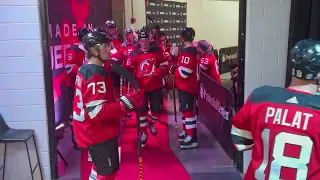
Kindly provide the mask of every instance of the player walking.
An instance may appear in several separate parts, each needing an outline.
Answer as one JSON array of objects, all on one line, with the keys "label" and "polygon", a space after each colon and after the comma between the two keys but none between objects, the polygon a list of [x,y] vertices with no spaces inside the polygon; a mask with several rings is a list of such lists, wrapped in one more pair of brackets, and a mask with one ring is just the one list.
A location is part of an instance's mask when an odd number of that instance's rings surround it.
[{"label": "player walking", "polygon": [[84,37],[83,42],[85,48],[87,52],[88,63],[81,66],[76,77],[74,103],[73,111],[74,125],[74,131],[78,145],[82,148],[88,148],[94,165],[89,179],[96,180],[111,180],[115,179],[116,173],[119,169],[119,158],[117,140],[119,133],[119,128],[120,118],[124,116],[129,112],[140,107],[144,104],[144,92],[140,91],[128,93],[126,96],[123,96],[117,101],[114,94],[113,81],[110,75],[111,73],[111,67],[108,71],[106,66],[110,67],[109,55],[110,49],[110,39],[106,34],[97,32],[90,32]]},{"label": "player walking", "polygon": [[116,32],[117,34],[117,26],[115,22],[116,21],[111,20],[107,20],[109,21],[106,21],[106,30],[108,35],[111,39],[115,47],[118,48],[122,43],[118,38]]},{"label": "player walking", "polygon": [[194,106],[193,106],[196,94],[198,89],[197,80],[198,76],[197,72],[198,68],[198,59],[197,50],[192,43],[195,36],[195,32],[193,28],[187,26],[181,33],[181,39],[183,43],[183,48],[178,58],[177,64],[172,64],[170,67],[170,72],[174,74],[175,86],[178,90],[179,101],[180,105],[180,110],[182,114],[183,131],[179,134],[178,139],[180,143],[180,148],[184,149],[193,148],[198,146],[196,132],[196,120],[195,115],[193,111]]},{"label": "player walking", "polygon": [[[157,131],[154,125],[157,121],[163,111],[163,97],[162,86],[163,88],[162,78],[165,76],[167,67],[166,66],[164,57],[162,51],[159,47],[151,47],[150,44],[149,34],[144,31],[141,31],[138,36],[140,47],[140,49],[134,50],[130,55],[127,61],[127,67],[133,67],[135,70],[135,74],[138,80],[140,86],[145,92],[145,105],[141,108],[140,119],[139,118],[142,135],[141,133],[141,143],[143,147],[146,145],[148,137],[147,130],[148,124],[152,135],[156,136]],[[149,117],[149,124],[148,121],[148,110],[149,112],[148,102],[150,102],[151,113]]]},{"label": "player walking", "polygon": [[265,86],[255,89],[239,112],[233,117],[231,135],[237,150],[242,151],[252,149],[252,158],[244,179],[249,180],[257,179],[260,180],[277,180],[281,179],[300,180],[320,180],[320,129],[320,98],[319,94],[320,62],[320,41],[308,40],[304,40],[297,43],[291,52],[292,68],[292,81],[290,87],[285,89],[277,87]]},{"label": "player walking", "polygon": [[203,72],[204,72],[213,79],[220,84],[222,83],[221,80],[219,71],[219,67],[218,62],[215,56],[211,50],[209,50],[210,46],[211,45],[207,42],[203,40],[202,40],[197,43],[197,47],[198,51],[200,54],[200,67]]}]

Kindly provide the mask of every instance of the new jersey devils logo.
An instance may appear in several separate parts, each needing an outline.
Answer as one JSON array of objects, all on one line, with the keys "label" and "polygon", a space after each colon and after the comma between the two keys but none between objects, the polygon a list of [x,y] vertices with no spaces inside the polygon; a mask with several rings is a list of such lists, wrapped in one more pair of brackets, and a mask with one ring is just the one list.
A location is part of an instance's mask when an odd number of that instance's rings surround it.
[{"label": "new jersey devils logo", "polygon": [[153,72],[155,69],[155,65],[156,59],[154,58],[149,58],[151,59],[147,59],[141,62],[140,67],[140,71],[143,75],[144,76],[150,76]]}]

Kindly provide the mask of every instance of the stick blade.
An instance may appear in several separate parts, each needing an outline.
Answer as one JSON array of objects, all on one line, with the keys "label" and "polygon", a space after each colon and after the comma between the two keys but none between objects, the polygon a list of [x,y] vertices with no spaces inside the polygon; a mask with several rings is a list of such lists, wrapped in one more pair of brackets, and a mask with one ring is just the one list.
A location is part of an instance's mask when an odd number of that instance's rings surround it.
[{"label": "stick blade", "polygon": [[135,89],[136,90],[138,90],[139,89],[138,84],[138,82],[134,75],[131,73],[126,69],[121,66],[121,65],[113,63],[111,67],[112,71],[113,71],[117,73],[123,77],[124,78],[131,82]]}]

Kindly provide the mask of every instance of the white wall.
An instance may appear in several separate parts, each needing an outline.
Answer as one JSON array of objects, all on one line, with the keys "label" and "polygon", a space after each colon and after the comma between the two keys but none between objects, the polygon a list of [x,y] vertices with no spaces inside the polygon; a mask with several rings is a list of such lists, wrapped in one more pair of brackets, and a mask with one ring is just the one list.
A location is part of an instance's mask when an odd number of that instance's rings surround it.
[{"label": "white wall", "polygon": [[[204,39],[208,41],[216,48],[228,47],[233,46],[237,46],[238,42],[238,25],[239,5],[239,1],[223,1],[201,0],[171,0],[169,1],[183,2],[187,2],[187,26],[192,27],[196,30],[196,35],[195,40],[199,40]],[[141,0],[133,0],[134,14],[135,19],[136,17],[136,23],[133,25],[136,30],[140,28],[146,24],[145,5],[145,1]],[[125,5],[126,27],[130,27],[131,11],[131,0],[125,0]]]},{"label": "white wall", "polygon": [[[36,138],[41,158],[45,176],[47,180],[51,179],[50,172],[48,139],[46,119],[46,109],[43,71],[42,52],[40,38],[40,29],[38,5],[38,0],[0,0],[0,83],[0,112],[4,117],[10,127],[20,129],[34,129],[36,132]],[[30,178],[27,155],[24,144],[19,143],[8,145],[7,152],[5,180],[29,180]],[[0,148],[0,165],[2,165],[3,153],[3,145]],[[34,167],[36,157],[33,149],[31,153]],[[40,179],[38,171],[36,169],[36,180]],[[2,179],[2,170],[0,176]],[[28,144],[32,145],[32,141]],[[35,147],[31,146],[32,149]]]},{"label": "white wall", "polygon": [[[270,85],[284,87],[285,85],[287,55],[288,45],[290,13],[291,0],[248,0],[247,3],[246,45],[245,68],[245,100],[248,96],[255,88],[265,85]],[[244,154],[245,172],[251,157],[251,153],[249,152]]]}]

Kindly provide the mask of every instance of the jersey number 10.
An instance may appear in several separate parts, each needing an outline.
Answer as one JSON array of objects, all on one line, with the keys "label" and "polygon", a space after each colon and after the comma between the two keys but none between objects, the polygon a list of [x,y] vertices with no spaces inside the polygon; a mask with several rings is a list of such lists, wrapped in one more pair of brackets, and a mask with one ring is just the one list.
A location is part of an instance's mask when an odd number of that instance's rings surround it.
[{"label": "jersey number 10", "polygon": [[[77,108],[78,108],[80,112],[78,115],[76,111],[73,111],[73,116],[74,120],[76,120],[82,122],[85,120],[85,114],[83,98],[82,92],[77,88],[75,90],[75,97],[76,95],[79,99],[79,101],[77,103]],[[101,81],[102,82],[95,82],[88,84],[87,88],[90,89],[91,87],[92,91],[92,95],[95,95],[97,93],[102,93],[102,94],[106,93],[106,87],[105,82]]]},{"label": "jersey number 10", "polygon": [[190,62],[190,57],[188,57],[182,56],[181,63],[185,64],[189,64]]},{"label": "jersey number 10", "polygon": [[[274,146],[271,153],[273,159],[271,162],[270,167],[269,180],[280,180],[281,168],[284,167],[289,168],[296,169],[296,179],[307,179],[308,172],[308,168],[307,164],[310,162],[313,143],[310,137],[285,132],[281,132],[274,137]],[[259,180],[265,180],[265,171],[269,162],[269,155],[270,129],[264,129],[261,135],[263,142],[263,157],[264,157],[263,161],[255,173],[255,178]],[[296,145],[301,147],[300,152],[299,158],[289,157],[284,155],[285,147],[286,149],[286,144]]]}]

